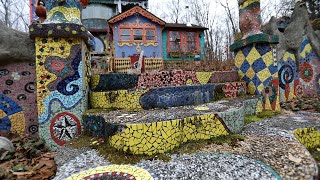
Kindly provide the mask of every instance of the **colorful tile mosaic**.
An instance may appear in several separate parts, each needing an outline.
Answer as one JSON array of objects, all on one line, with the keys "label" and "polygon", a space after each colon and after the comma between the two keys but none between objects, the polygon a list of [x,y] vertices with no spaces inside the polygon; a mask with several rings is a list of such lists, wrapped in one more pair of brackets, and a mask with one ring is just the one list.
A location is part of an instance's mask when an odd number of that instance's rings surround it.
[{"label": "colorful tile mosaic", "polygon": [[279,78],[280,94],[280,98],[281,102],[291,101],[294,98],[299,98],[303,96],[303,95],[307,95],[320,94],[319,78],[320,76],[320,63],[319,58],[313,50],[310,43],[309,38],[305,37],[303,42],[302,42],[299,50],[299,54],[300,58],[299,67],[297,67],[297,60],[292,50],[286,52],[282,58],[279,63]]},{"label": "colorful tile mosaic", "polygon": [[217,115],[213,114],[205,114],[207,115],[196,116],[180,119],[168,121],[150,123],[142,124],[126,124],[120,133],[110,137],[110,142],[112,146],[119,150],[130,152],[134,154],[146,154],[150,155],[159,153],[163,153],[172,149],[190,140],[209,139],[216,136],[225,135],[229,134],[227,128]]},{"label": "colorful tile mosaic", "polygon": [[273,60],[272,49],[270,45],[266,44],[258,44],[254,45],[249,45],[238,51],[237,51],[235,59],[235,64],[238,70],[239,78],[247,82],[248,86],[248,92],[251,94],[261,94],[261,93],[273,78],[274,79],[278,78],[278,71],[277,66],[273,66]]},{"label": "colorful tile mosaic", "polygon": [[132,89],[136,87],[138,83],[138,75],[130,74],[101,74],[97,75],[94,75],[91,79],[91,89],[94,91],[108,91],[119,90]]},{"label": "colorful tile mosaic", "polygon": [[214,71],[213,70],[212,75],[209,82],[212,83],[217,83],[234,82],[238,82],[239,80],[238,72],[236,71]]},{"label": "colorful tile mosaic", "polygon": [[246,93],[246,82],[242,81],[244,82],[233,82],[225,83],[223,89],[223,90],[225,97],[232,97],[234,98],[238,96],[245,95],[246,95],[247,91]]},{"label": "colorful tile mosaic", "polygon": [[306,147],[309,148],[316,148],[320,147],[320,131],[315,129],[316,128],[301,128],[299,129],[295,129],[293,133],[294,135],[300,142],[302,144]]},{"label": "colorful tile mosaic", "polygon": [[92,108],[97,109],[105,109],[114,108],[118,109],[137,110],[142,109],[140,102],[140,100],[141,96],[147,92],[147,90],[132,90],[134,91],[128,90],[121,90],[117,91],[99,92],[91,92],[90,99],[90,103]]},{"label": "colorful tile mosaic", "polygon": [[[127,73],[129,69],[132,69],[132,65],[131,60],[130,58],[115,58],[114,61],[114,72],[119,73]],[[153,71],[159,71],[163,70],[163,59],[161,58],[145,58],[144,61],[144,68],[146,72]]]},{"label": "colorful tile mosaic", "polygon": [[102,166],[84,171],[83,171],[78,174],[73,175],[70,177],[66,178],[66,180],[85,180],[104,179],[116,179],[118,178],[128,180],[154,180],[158,178],[153,174],[149,173],[146,169],[136,166],[128,165],[110,165],[108,166]]},{"label": "colorful tile mosaic", "polygon": [[150,90],[140,98],[140,103],[143,108],[144,109],[165,108],[172,107],[203,104],[214,100],[214,95],[215,85],[211,84],[207,84],[205,85],[194,85],[188,86],[166,87],[162,87]]},{"label": "colorful tile mosaic", "polygon": [[7,132],[14,132],[23,135],[23,134],[38,135],[38,121],[36,107],[36,84],[35,63],[15,63],[6,65],[0,67],[0,83],[2,84],[0,88],[0,117],[1,121],[0,126],[0,131]]},{"label": "colorful tile mosaic", "polygon": [[86,110],[87,106],[86,90],[87,82],[83,75],[87,69],[85,60],[82,59],[85,49],[82,45],[81,39],[73,38],[44,38],[36,37],[36,48],[37,84],[38,118],[40,125],[40,137],[45,139],[50,148],[54,149],[58,146],[64,145],[68,141],[81,133],[81,119],[82,113]]}]

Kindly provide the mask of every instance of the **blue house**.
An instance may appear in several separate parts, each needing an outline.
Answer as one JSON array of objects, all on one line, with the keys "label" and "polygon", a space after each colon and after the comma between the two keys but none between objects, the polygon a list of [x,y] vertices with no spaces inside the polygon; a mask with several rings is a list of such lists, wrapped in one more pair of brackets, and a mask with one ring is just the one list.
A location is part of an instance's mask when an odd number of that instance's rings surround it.
[{"label": "blue house", "polygon": [[164,28],[166,23],[162,20],[146,10],[139,6],[136,6],[124,12],[111,18],[108,22],[112,32],[112,38],[114,46],[114,67],[116,71],[121,72],[125,72],[126,70],[135,68],[134,66],[137,62],[141,53],[143,52],[143,62],[142,71],[147,70],[152,70],[163,69],[162,38],[162,31]]}]

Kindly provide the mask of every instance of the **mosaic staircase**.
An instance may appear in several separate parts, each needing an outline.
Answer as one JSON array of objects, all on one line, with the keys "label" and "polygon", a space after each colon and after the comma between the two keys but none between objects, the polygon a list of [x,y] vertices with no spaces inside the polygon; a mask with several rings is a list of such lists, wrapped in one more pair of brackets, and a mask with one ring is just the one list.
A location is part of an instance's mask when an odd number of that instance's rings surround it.
[{"label": "mosaic staircase", "polygon": [[[127,151],[134,154],[146,154],[150,155],[158,153],[163,153],[172,149],[190,140],[209,139],[217,136],[240,132],[244,124],[244,114],[255,114],[257,104],[261,99],[258,97],[234,98],[240,95],[246,93],[246,86],[244,82],[239,81],[236,72],[219,72],[164,71],[160,72],[144,73],[140,75],[124,74],[108,74],[96,75],[92,77],[90,100],[91,109],[85,112],[83,116],[83,124],[86,131],[97,137],[109,138],[111,145],[119,150]],[[218,101],[222,96],[233,97],[234,99]]]}]

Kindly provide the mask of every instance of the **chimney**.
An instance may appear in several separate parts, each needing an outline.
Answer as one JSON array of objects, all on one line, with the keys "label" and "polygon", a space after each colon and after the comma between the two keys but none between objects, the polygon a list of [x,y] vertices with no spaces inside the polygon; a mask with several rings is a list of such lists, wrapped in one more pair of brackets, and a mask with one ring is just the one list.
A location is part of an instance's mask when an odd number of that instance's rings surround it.
[{"label": "chimney", "polygon": [[119,14],[122,13],[122,4],[121,0],[119,0],[118,3],[118,12]]},{"label": "chimney", "polygon": [[191,27],[192,26],[191,21],[189,9],[189,6],[187,6],[185,7],[187,15],[186,13],[187,18],[186,16],[187,20],[187,24],[185,24],[189,27]]}]

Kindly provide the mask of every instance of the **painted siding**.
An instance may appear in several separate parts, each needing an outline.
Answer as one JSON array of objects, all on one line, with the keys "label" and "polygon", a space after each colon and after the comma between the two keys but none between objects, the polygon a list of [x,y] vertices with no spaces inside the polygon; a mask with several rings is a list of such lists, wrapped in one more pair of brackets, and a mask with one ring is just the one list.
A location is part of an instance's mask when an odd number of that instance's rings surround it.
[{"label": "painted siding", "polygon": [[122,58],[122,52],[126,53],[125,54],[125,58],[131,56],[135,54],[140,54],[137,50],[137,46],[135,45],[130,46],[126,45],[120,46],[118,45],[119,39],[119,25],[124,23],[127,22],[135,23],[137,19],[139,19],[141,24],[142,23],[148,23],[152,24],[156,26],[156,32],[157,36],[158,44],[157,46],[153,46],[151,45],[147,46],[141,45],[141,50],[145,51],[144,52],[144,56],[147,58],[153,58],[153,53],[155,53],[155,58],[162,58],[162,40],[161,42],[162,36],[161,31],[161,27],[159,24],[155,23],[148,19],[144,17],[140,16],[136,17],[137,16],[132,16],[116,23],[115,24],[114,29],[114,33],[115,53],[115,58]]}]

